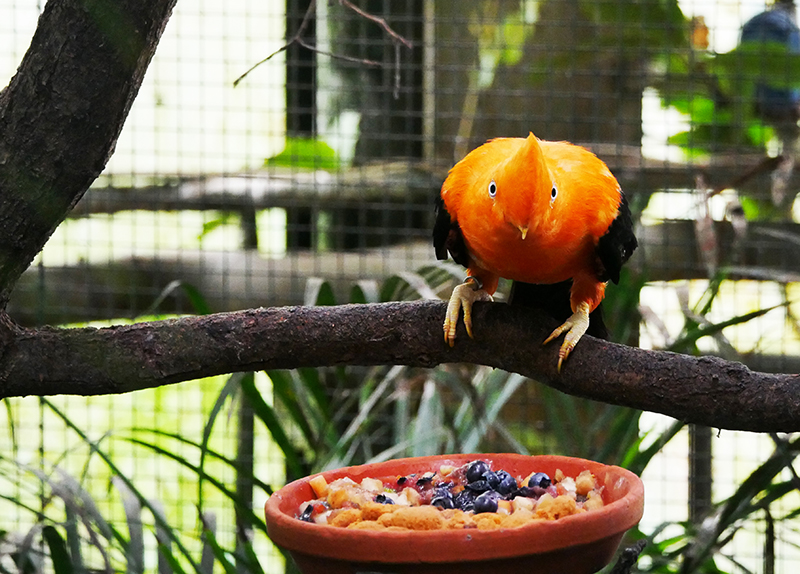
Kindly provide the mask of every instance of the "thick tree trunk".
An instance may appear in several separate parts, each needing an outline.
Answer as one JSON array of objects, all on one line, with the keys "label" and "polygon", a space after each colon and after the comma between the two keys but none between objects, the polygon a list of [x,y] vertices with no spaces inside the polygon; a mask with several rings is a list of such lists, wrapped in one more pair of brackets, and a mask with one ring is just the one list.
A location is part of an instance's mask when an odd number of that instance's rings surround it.
[{"label": "thick tree trunk", "polygon": [[7,88],[0,93],[0,309],[4,309],[14,284],[70,209],[79,200],[107,163],[176,0],[51,0],[46,6],[28,52]]}]

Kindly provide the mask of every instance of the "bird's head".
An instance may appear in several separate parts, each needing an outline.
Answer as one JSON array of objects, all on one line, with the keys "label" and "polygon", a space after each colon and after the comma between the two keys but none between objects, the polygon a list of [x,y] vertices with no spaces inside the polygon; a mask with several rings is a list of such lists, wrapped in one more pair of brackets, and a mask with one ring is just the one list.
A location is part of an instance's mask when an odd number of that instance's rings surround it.
[{"label": "bird's head", "polygon": [[493,212],[507,223],[518,230],[523,240],[530,233],[534,233],[549,211],[558,192],[545,162],[539,140],[531,133],[517,150],[493,170],[487,183],[487,194],[493,203]]}]

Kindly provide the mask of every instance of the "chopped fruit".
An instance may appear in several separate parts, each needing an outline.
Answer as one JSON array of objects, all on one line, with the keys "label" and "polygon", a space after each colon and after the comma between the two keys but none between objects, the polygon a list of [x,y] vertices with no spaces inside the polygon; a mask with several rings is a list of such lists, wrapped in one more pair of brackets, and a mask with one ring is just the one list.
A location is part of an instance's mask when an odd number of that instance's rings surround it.
[{"label": "chopped fruit", "polygon": [[496,512],[498,509],[498,502],[497,502],[499,495],[493,491],[487,491],[477,497],[474,503],[474,512],[477,513]]},{"label": "chopped fruit", "polygon": [[317,475],[309,480],[309,484],[314,492],[316,498],[322,498],[326,497],[327,493],[328,485],[326,479],[321,475]]},{"label": "chopped fruit", "polygon": [[373,478],[364,478],[361,482],[361,487],[365,490],[377,493],[383,491],[383,481]]},{"label": "chopped fruit", "polygon": [[296,517],[300,520],[316,524],[368,530],[421,530],[470,528],[484,530],[515,528],[539,520],[557,520],[565,516],[598,509],[603,507],[602,488],[591,471],[586,470],[572,478],[557,469],[552,478],[543,472],[533,472],[523,479],[501,469],[492,469],[490,460],[477,460],[458,467],[445,463],[440,469],[398,477],[367,477],[358,483],[346,477],[334,480],[329,484],[321,474],[308,481],[317,498],[300,504]]},{"label": "chopped fruit", "polygon": [[395,503],[392,498],[391,498],[384,493],[378,493],[375,498],[375,502],[382,504],[395,504]]},{"label": "chopped fruit", "polygon": [[594,478],[589,470],[584,470],[575,478],[576,492],[578,495],[585,496],[594,489]]},{"label": "chopped fruit", "polygon": [[481,460],[476,460],[469,464],[466,471],[466,479],[469,484],[483,479],[483,474],[490,470],[490,466],[488,462]]},{"label": "chopped fruit", "polygon": [[455,503],[453,495],[449,488],[443,487],[438,487],[431,501],[431,505],[444,509],[455,509]]},{"label": "chopped fruit", "polygon": [[528,480],[528,487],[538,487],[543,489],[547,489],[551,485],[551,481],[550,477],[546,474],[542,472],[537,472],[532,475]]}]

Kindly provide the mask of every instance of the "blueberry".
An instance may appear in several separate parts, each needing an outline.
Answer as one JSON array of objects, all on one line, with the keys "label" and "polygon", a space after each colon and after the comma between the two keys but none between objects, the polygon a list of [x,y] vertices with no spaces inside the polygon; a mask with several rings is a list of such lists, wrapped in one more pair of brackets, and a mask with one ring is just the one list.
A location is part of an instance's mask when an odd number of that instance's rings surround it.
[{"label": "blueberry", "polygon": [[467,484],[466,489],[479,493],[485,492],[491,490],[489,483],[485,480],[481,479]]},{"label": "blueberry", "polygon": [[474,507],[474,503],[477,497],[479,496],[477,492],[467,489],[465,489],[456,495],[455,500],[454,498],[455,507],[465,512],[473,511]]},{"label": "blueberry", "polygon": [[308,504],[298,518],[302,521],[308,522],[312,522],[312,516],[314,508],[312,504]]},{"label": "blueberry", "polygon": [[544,489],[548,488],[551,484],[551,479],[546,473],[538,472],[531,476],[528,482],[528,486],[533,487],[538,487]]},{"label": "blueberry", "polygon": [[495,488],[496,491],[502,495],[506,496],[517,490],[518,486],[516,479],[505,471],[497,471],[497,475],[500,479],[499,484]]},{"label": "blueberry", "polygon": [[521,486],[514,492],[514,496],[517,496],[531,498],[537,498],[544,492],[543,489],[538,489],[538,493],[536,488],[525,486]]},{"label": "blueberry", "polygon": [[400,476],[399,478],[398,476],[397,483],[398,485],[402,485],[409,479],[405,476]]},{"label": "blueberry", "polygon": [[497,493],[493,491],[488,491],[483,493],[476,498],[474,502],[474,513],[495,512],[498,510]]},{"label": "blueberry", "polygon": [[395,504],[393,500],[385,494],[384,493],[380,493],[375,496],[375,502],[382,504]]},{"label": "blueberry", "polygon": [[489,470],[483,474],[483,478],[489,485],[490,489],[496,490],[499,485],[501,480],[498,474],[495,471]]},{"label": "blueberry", "polygon": [[484,473],[490,470],[490,466],[488,462],[481,460],[477,460],[470,463],[466,471],[466,477],[468,484],[479,480],[482,480]]},{"label": "blueberry", "polygon": [[456,503],[452,494],[448,488],[437,488],[431,500],[431,505],[444,509],[452,509],[456,507]]},{"label": "blueberry", "polygon": [[422,476],[417,479],[416,484],[417,486],[421,486],[431,484],[435,475],[433,472],[428,472]]}]

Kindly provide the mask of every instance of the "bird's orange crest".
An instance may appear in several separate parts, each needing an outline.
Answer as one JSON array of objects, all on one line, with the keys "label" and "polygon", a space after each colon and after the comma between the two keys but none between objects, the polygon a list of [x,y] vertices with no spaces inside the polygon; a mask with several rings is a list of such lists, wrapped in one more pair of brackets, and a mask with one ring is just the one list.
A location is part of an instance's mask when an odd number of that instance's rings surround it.
[{"label": "bird's orange crest", "polygon": [[493,209],[502,220],[520,231],[523,237],[530,232],[535,234],[538,225],[542,222],[544,212],[549,203],[553,184],[538,139],[531,133],[527,138],[517,141],[519,147],[507,160],[499,163],[493,177],[497,187]]}]

